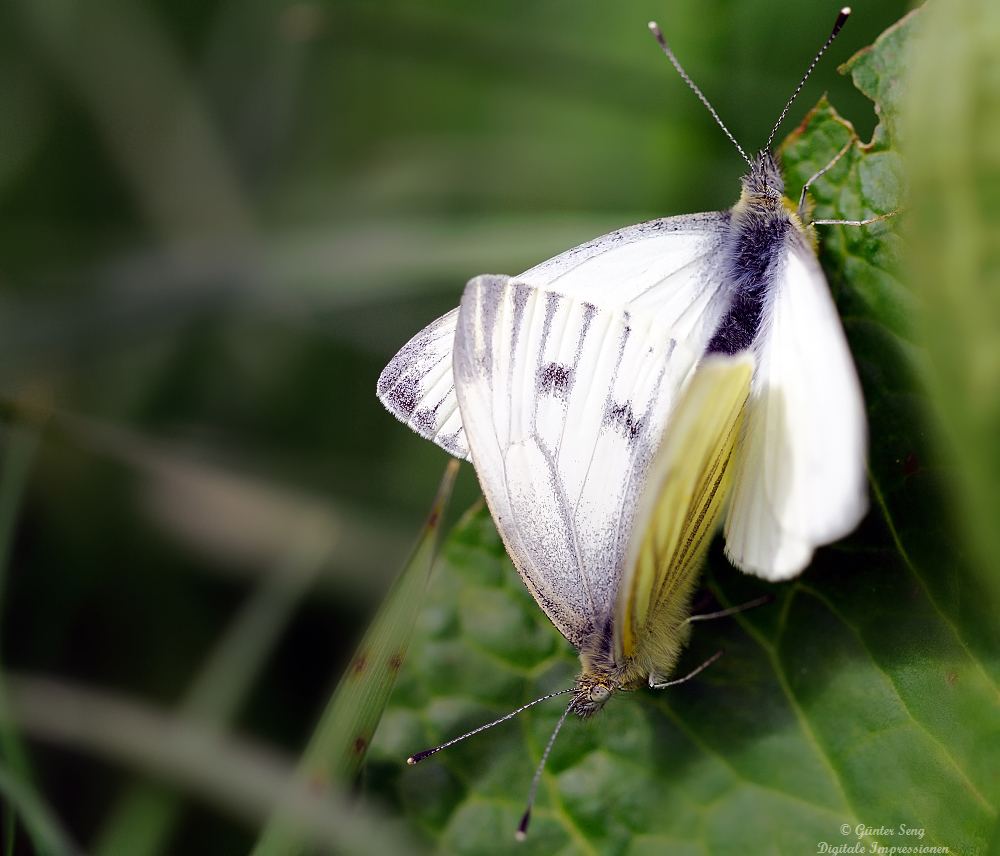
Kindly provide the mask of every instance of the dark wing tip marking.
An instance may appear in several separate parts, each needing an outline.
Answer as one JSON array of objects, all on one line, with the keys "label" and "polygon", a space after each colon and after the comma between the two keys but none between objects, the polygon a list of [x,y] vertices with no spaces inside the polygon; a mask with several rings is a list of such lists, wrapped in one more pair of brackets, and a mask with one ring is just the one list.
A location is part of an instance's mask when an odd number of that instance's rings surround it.
[{"label": "dark wing tip marking", "polygon": [[[401,372],[397,372],[394,378],[383,384],[381,377],[377,391],[378,397],[391,412],[403,421],[409,421],[419,402],[419,386],[417,378],[404,376]],[[382,377],[384,378],[388,372],[388,367]]]},{"label": "dark wing tip marking", "polygon": [[404,367],[398,357],[394,357],[390,362],[383,370],[378,379],[376,390],[379,398],[383,399],[389,395],[393,386],[398,382],[404,371]]},{"label": "dark wing tip marking", "polygon": [[465,439],[464,428],[461,427],[451,434],[441,434],[437,436],[435,442],[448,453],[456,457],[463,459],[469,459],[469,453]]},{"label": "dark wing tip marking", "polygon": [[434,434],[437,422],[436,417],[436,408],[421,408],[413,413],[411,420],[412,425],[420,434],[425,435]]}]

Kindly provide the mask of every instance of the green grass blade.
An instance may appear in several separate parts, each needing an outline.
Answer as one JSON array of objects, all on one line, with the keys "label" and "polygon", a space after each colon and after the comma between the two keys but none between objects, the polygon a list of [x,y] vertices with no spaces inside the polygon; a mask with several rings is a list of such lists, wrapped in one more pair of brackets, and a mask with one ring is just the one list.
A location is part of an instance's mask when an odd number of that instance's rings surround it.
[{"label": "green grass blade", "polygon": [[[5,459],[0,477],[0,610],[2,610],[13,540],[25,489],[38,442],[38,429],[15,424],[10,430]],[[28,760],[18,734],[12,726],[0,725],[0,746],[6,766],[13,774],[25,779],[30,777]],[[0,675],[0,707],[4,703],[3,681]]]},{"label": "green grass blade", "polygon": [[[217,726],[226,726],[237,713],[301,599],[329,557],[333,544],[332,534],[320,519],[306,523],[300,537],[283,562],[260,581],[211,653],[190,687],[180,707],[181,712]],[[182,796],[159,785],[146,782],[134,782],[128,786],[111,810],[92,847],[93,856],[153,856],[164,851],[184,804]]]},{"label": "green grass blade", "polygon": [[[302,758],[299,770],[309,785],[323,787],[350,785],[359,773],[369,745],[390,697],[407,650],[436,554],[440,526],[458,471],[458,461],[451,461],[446,470],[430,513],[413,553],[396,580],[336,689]],[[280,815],[270,821],[252,852],[253,856],[271,856],[303,852],[299,835],[293,824]]]},{"label": "green grass blade", "polygon": [[[0,754],[3,758],[4,768],[0,773],[0,791],[4,796],[3,818],[5,854],[13,854],[17,824],[16,820],[19,815],[36,851],[41,854],[61,854],[74,852],[74,848],[34,785],[29,759],[18,730],[11,717],[5,715],[8,703],[5,679],[0,668]],[[39,441],[38,427],[14,423],[10,429],[0,481],[0,615],[2,611],[14,537],[25,491]]]},{"label": "green grass blade", "polygon": [[95,839],[92,849],[93,856],[139,856],[143,854],[155,854],[162,851],[183,810],[184,800],[179,793],[157,783],[139,780],[129,783],[113,805]]},{"label": "green grass blade", "polygon": [[6,803],[12,807],[20,818],[38,854],[58,854],[68,856],[79,852],[66,833],[57,817],[44,801],[40,799],[34,787],[19,775],[4,767],[0,767],[0,790]]},{"label": "green grass blade", "polygon": [[379,823],[375,814],[350,806],[337,789],[313,788],[302,782],[290,760],[259,744],[235,736],[191,717],[163,711],[101,690],[36,676],[9,674],[10,712],[25,732],[34,738],[88,753],[170,783],[235,816],[255,824],[279,811],[292,818],[304,839],[323,851],[370,856],[374,852],[407,853],[405,841]]}]

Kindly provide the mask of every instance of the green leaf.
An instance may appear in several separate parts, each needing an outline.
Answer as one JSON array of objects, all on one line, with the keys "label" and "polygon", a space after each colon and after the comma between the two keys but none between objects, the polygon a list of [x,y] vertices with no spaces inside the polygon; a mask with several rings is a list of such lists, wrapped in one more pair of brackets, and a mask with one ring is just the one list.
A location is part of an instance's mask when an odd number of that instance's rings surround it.
[{"label": "green leaf", "polygon": [[[465,732],[545,693],[570,686],[580,667],[573,650],[550,625],[519,581],[485,510],[471,512],[449,537],[415,634],[410,655],[369,755],[369,790],[398,807],[437,851],[460,854],[802,854],[845,845],[947,847],[950,853],[983,854],[1000,806],[1000,667],[995,618],[949,522],[951,474],[942,466],[938,422],[927,395],[927,361],[920,339],[920,306],[903,278],[899,217],[862,227],[819,226],[820,254],[843,318],[865,389],[870,419],[871,512],[854,535],[818,553],[810,569],[792,583],[769,585],[731,569],[716,542],[706,570],[706,588],[724,605],[738,604],[770,591],[775,603],[697,627],[677,672],[684,675],[723,646],[727,654],[692,681],[666,690],[619,694],[593,720],[567,722],[549,758],[527,842],[513,840],[537,761],[564,706],[553,699],[408,769],[403,758]],[[909,16],[848,65],[867,92],[892,94],[881,106],[882,123],[870,145],[856,145],[812,188],[817,218],[862,219],[893,211],[904,201],[906,187],[895,134],[909,47],[921,16]],[[781,149],[790,197],[852,139],[853,129],[824,99]]]},{"label": "green leaf", "polygon": [[916,189],[921,204],[914,209],[914,283],[927,308],[927,342],[933,366],[933,388],[949,432],[964,488],[960,514],[985,581],[1000,601],[1000,401],[1000,158],[1000,6],[988,0],[945,0],[928,9],[929,23],[917,65],[908,126]]},{"label": "green leaf", "polygon": [[850,74],[856,87],[874,102],[879,121],[872,141],[879,147],[904,144],[899,120],[905,107],[907,88],[911,72],[912,42],[918,32],[923,13],[916,9],[882,34],[873,45],[858,52],[839,69],[841,73]]},{"label": "green leaf", "polygon": [[[391,695],[404,660],[436,554],[441,520],[447,507],[458,470],[458,462],[453,460],[448,465],[426,523],[414,550],[379,610],[328,704],[300,762],[299,772],[312,787],[323,788],[351,785],[359,773],[376,729]],[[307,851],[295,826],[279,814],[268,823],[253,851],[254,856],[287,855]]]}]

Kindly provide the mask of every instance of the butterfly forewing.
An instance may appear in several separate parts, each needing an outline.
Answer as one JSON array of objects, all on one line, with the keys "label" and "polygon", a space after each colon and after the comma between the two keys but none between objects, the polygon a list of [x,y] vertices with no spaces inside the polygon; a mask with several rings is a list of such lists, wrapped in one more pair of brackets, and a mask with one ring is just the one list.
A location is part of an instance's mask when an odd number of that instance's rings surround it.
[{"label": "butterfly forewing", "polygon": [[613,232],[565,252],[519,275],[517,281],[559,293],[605,308],[626,310],[670,327],[677,339],[699,341],[705,337],[704,326],[714,328],[726,298],[719,293],[726,263],[722,250],[730,223],[730,212],[712,212],[658,219]]},{"label": "butterfly forewing", "polygon": [[434,442],[456,457],[470,460],[455,392],[452,370],[452,353],[458,308],[439,318],[423,329],[400,350],[381,373],[377,387],[377,396],[391,413],[421,436]]},{"label": "butterfly forewing", "polygon": [[[730,222],[729,211],[659,219],[619,230],[562,253],[517,277],[518,282],[566,296],[596,307],[629,311],[670,327],[672,336],[680,342],[700,342],[724,309],[725,296],[720,291],[723,273],[723,255],[720,251]],[[422,436],[460,458],[470,459],[454,388],[451,360],[457,309],[432,322],[405,345],[384,370],[378,382],[378,396],[390,412]],[[567,351],[574,345],[570,334],[558,339]],[[562,314],[552,322],[557,326],[569,317]],[[568,364],[567,360],[553,360],[555,366]],[[559,375],[553,374],[552,383],[560,383]]]},{"label": "butterfly forewing", "polygon": [[747,412],[744,436],[738,451],[732,500],[726,523],[727,554],[740,567],[774,581],[794,576],[808,564],[815,548],[849,534],[867,509],[866,453],[867,435],[863,395],[839,318],[817,259],[803,239],[793,234],[772,292],[768,323],[757,343],[758,367]]}]

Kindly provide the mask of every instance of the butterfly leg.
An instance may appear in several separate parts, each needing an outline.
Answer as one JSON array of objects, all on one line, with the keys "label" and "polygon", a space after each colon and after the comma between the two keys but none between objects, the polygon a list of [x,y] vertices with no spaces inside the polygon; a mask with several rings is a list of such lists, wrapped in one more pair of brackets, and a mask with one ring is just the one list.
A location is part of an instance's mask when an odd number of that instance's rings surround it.
[{"label": "butterfly leg", "polygon": [[857,136],[853,136],[848,142],[832,160],[823,168],[807,180],[803,187],[801,192],[797,210],[801,218],[804,211],[804,205],[807,191],[812,184],[834,166],[850,149],[857,140]]},{"label": "butterfly leg", "polygon": [[746,603],[719,611],[715,612],[689,616],[688,622],[702,621],[725,617],[759,606],[772,601],[775,599],[774,595],[767,594]]},{"label": "butterfly leg", "polygon": [[[715,654],[689,674],[681,678],[667,681],[664,676],[657,674],[654,670],[649,677],[649,686],[654,689],[660,689],[686,682],[697,675],[725,653],[725,648]],[[768,594],[744,604],[712,613],[689,616],[688,622],[726,617],[775,600],[774,595]]]},{"label": "butterfly leg", "polygon": [[[857,140],[855,135],[826,166],[807,180],[802,189],[797,210],[800,217],[804,215],[804,206],[807,191],[812,184],[829,170],[847,153]],[[822,219],[809,221],[808,226],[821,225],[839,225],[864,226],[892,217],[905,209],[901,208],[892,212],[863,220]]]},{"label": "butterfly leg", "polygon": [[657,674],[654,670],[649,677],[649,686],[653,689],[661,689],[683,683],[691,679],[717,660],[725,653],[725,649],[721,649],[711,657],[687,675],[681,678],[668,681],[664,680],[664,676]]},{"label": "butterfly leg", "polygon": [[876,222],[892,217],[902,212],[905,208],[901,208],[892,212],[864,220],[859,221],[832,219],[826,219],[814,220],[809,223],[810,226],[819,224],[860,226],[864,226]]}]

